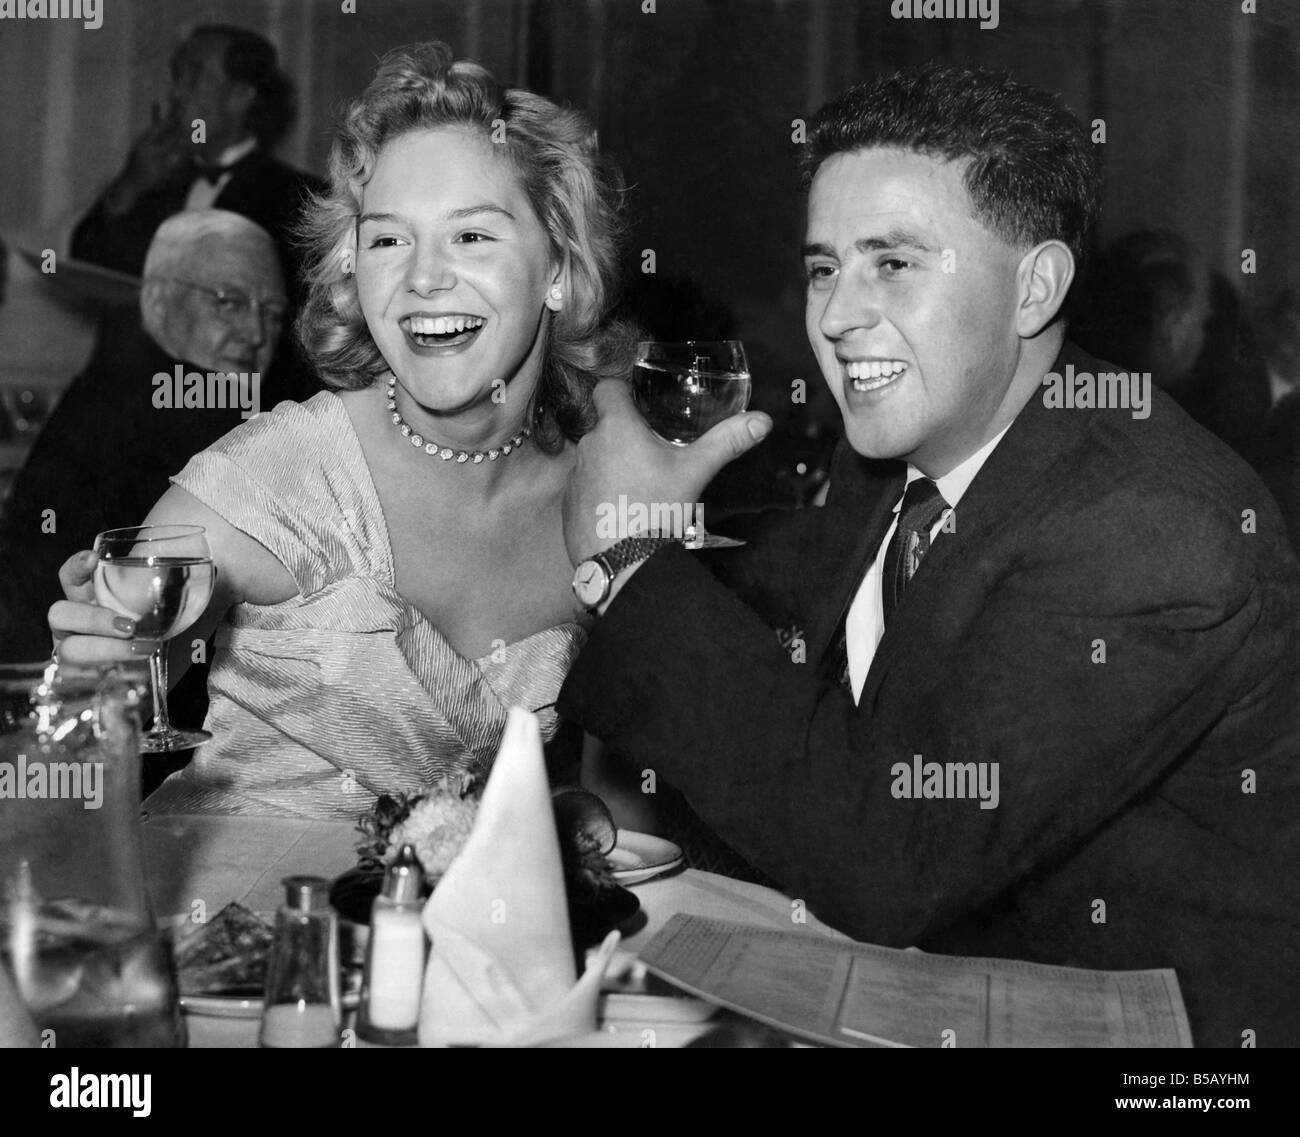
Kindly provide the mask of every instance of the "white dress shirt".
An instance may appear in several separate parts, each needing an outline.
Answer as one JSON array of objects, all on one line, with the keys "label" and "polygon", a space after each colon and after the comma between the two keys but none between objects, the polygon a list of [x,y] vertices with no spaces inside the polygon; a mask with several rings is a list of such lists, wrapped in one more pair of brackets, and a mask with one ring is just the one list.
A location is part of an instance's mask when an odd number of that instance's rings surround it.
[{"label": "white dress shirt", "polygon": [[1276,406],[1283,398],[1300,389],[1300,384],[1290,379],[1285,377],[1270,364],[1267,368],[1271,406]]},{"label": "white dress shirt", "polygon": [[[859,699],[873,658],[884,630],[884,619],[882,589],[883,563],[890,542],[897,528],[902,495],[894,507],[894,518],[880,545],[875,558],[853,600],[846,619],[846,645],[851,687],[855,702]],[[934,480],[947,506],[954,509],[1008,428],[1004,428],[1001,432],[947,474]],[[943,530],[946,513],[931,528],[930,539],[933,544]],[[925,476],[922,472],[909,464],[906,485]]]},{"label": "white dress shirt", "polygon": [[[189,190],[185,206],[186,210],[210,209],[231,180],[231,173],[225,172],[214,184],[202,176],[196,177]],[[257,148],[257,139],[250,137],[242,142],[226,148],[221,154],[217,162],[218,166],[229,167]]]}]

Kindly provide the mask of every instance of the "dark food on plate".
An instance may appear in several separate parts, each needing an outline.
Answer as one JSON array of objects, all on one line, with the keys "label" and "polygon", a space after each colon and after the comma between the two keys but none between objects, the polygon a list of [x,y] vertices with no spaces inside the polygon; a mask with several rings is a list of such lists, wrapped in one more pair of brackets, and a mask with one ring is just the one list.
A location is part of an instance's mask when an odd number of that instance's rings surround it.
[{"label": "dark food on plate", "polygon": [[236,902],[232,902],[205,924],[189,924],[175,936],[174,951],[181,995],[222,994],[256,994],[263,990],[267,960],[273,937],[273,928],[250,910]]}]

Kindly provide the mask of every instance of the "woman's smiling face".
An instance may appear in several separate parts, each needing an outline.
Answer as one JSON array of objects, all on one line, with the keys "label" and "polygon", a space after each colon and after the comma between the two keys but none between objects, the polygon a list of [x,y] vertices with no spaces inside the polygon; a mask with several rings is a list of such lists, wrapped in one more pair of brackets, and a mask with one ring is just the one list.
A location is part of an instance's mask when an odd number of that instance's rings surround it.
[{"label": "woman's smiling face", "polygon": [[560,273],[545,232],[531,206],[518,175],[504,154],[482,135],[461,128],[440,128],[401,135],[384,146],[364,191],[358,230],[356,281],[362,313],[377,346],[402,385],[421,406],[435,414],[455,414],[486,403],[504,404],[506,387],[532,391],[540,374],[546,338],[545,310],[559,305],[548,293]]}]

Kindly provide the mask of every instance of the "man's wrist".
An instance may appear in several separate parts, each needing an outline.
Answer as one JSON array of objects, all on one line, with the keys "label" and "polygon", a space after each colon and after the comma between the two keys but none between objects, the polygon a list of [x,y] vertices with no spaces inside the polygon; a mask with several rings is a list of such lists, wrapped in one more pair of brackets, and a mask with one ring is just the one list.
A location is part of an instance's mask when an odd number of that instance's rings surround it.
[{"label": "man's wrist", "polygon": [[632,537],[626,537],[582,559],[575,568],[573,590],[578,600],[590,612],[602,614],[623,580],[638,566],[660,549],[670,544],[679,543],[680,538],[655,534],[645,534]]},{"label": "man's wrist", "polygon": [[603,616],[614,599],[632,577],[650,558],[646,557],[625,569],[614,577],[607,596],[594,610],[596,616]]}]

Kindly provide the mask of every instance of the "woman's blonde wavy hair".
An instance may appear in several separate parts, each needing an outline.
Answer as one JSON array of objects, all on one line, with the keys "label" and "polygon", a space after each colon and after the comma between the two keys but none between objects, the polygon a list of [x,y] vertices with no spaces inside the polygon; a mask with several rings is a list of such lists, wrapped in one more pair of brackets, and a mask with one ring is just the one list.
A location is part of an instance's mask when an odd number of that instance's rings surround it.
[{"label": "woman's blonde wavy hair", "polygon": [[364,322],[353,273],[357,225],[364,188],[384,144],[406,133],[448,126],[467,127],[496,138],[519,174],[527,196],[548,237],[554,257],[568,268],[565,304],[552,318],[535,412],[536,441],[550,452],[581,436],[593,423],[592,388],[600,378],[626,376],[636,332],[631,325],[607,318],[618,294],[618,202],[622,187],[618,174],[600,159],[594,130],[583,114],[521,89],[503,89],[486,69],[470,61],[456,60],[447,44],[430,42],[394,49],[385,55],[371,84],[344,112],[329,158],[329,194],[310,200],[299,234],[306,249],[307,297],[296,325],[299,338],[326,387],[353,390],[368,387],[389,369]]}]

